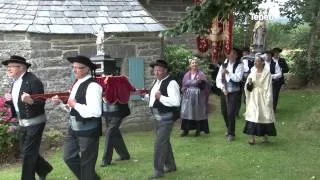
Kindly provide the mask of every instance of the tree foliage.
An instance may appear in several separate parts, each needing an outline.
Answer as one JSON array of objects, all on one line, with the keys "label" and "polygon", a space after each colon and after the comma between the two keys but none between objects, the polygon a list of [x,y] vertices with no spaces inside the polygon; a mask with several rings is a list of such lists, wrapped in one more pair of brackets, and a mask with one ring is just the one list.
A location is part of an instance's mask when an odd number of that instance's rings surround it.
[{"label": "tree foliage", "polygon": [[162,35],[167,36],[172,36],[187,32],[197,34],[204,34],[208,32],[208,28],[210,27],[212,22],[212,18],[217,16],[226,18],[230,11],[234,11],[235,19],[240,19],[244,20],[244,17],[248,15],[251,12],[256,13],[259,11],[258,6],[263,0],[245,0],[241,1],[237,0],[205,0],[200,7],[195,5],[187,8],[186,14],[175,26],[167,31],[163,32]]},{"label": "tree foliage", "polygon": [[285,47],[285,49],[307,49],[308,47],[310,31],[310,27],[306,24],[302,24],[293,29],[288,30],[286,24],[276,22],[272,24],[271,22],[267,24],[267,29],[266,42],[267,48],[278,47]]},{"label": "tree foliage", "polygon": [[[313,72],[314,68],[315,69],[319,69],[320,67],[319,59],[320,57],[319,49],[320,51],[320,38],[319,40],[320,34],[320,0],[288,0],[283,6],[280,10],[281,10],[281,14],[287,16],[290,20],[289,24],[293,27],[295,27],[299,24],[304,23],[308,23],[310,27],[309,40],[309,44],[307,50],[307,56],[303,57],[307,63],[307,68],[308,72]],[[319,74],[315,72],[310,78],[315,80]]]},{"label": "tree foliage", "polygon": [[289,20],[289,22],[288,26],[292,28],[294,28],[301,24],[305,23],[306,22],[312,24],[313,18],[313,13],[315,13],[319,11],[320,4],[320,0],[290,0],[283,3],[285,4],[281,6],[280,11],[282,16],[286,16]]}]

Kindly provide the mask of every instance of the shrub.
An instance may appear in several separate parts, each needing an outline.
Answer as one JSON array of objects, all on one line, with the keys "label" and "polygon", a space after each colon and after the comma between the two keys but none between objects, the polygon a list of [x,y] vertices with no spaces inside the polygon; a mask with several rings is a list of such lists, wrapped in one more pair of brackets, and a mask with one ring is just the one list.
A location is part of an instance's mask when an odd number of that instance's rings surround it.
[{"label": "shrub", "polygon": [[47,148],[58,147],[62,144],[63,134],[60,130],[57,130],[53,128],[52,128],[48,129],[48,130],[44,132],[44,136],[43,138],[46,142],[47,146],[48,145],[50,146]]},{"label": "shrub", "polygon": [[[183,76],[188,70],[189,63],[188,60],[192,55],[192,52],[185,47],[187,46],[170,45],[165,46],[165,51],[164,55],[165,59],[168,63],[171,70],[171,75],[173,75],[177,80],[180,85],[183,77]],[[199,57],[198,66],[200,70],[201,70],[206,74],[208,79],[210,80],[210,73],[209,64],[210,60],[206,59],[208,58]]]},{"label": "shrub", "polygon": [[290,72],[291,72],[296,75],[300,78],[306,83],[307,83],[313,80],[317,80],[319,75],[320,75],[320,57],[317,58],[311,61],[308,61],[308,55],[306,51],[301,49],[297,49],[295,50],[288,50],[283,52],[282,54],[287,61],[290,68]]},{"label": "shrub", "polygon": [[17,149],[17,130],[18,124],[16,118],[12,118],[12,114],[10,108],[6,106],[4,97],[0,97],[0,157],[1,161],[5,161],[8,154],[6,153],[16,153],[10,150]]}]

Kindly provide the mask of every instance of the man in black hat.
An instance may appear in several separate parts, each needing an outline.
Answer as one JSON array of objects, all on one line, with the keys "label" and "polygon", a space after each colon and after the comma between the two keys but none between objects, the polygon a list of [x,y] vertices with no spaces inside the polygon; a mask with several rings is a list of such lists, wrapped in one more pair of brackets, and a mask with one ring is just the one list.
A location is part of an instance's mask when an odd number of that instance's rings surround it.
[{"label": "man in black hat", "polygon": [[240,59],[242,53],[237,48],[233,48],[228,56],[226,61],[221,65],[216,79],[216,86],[221,89],[223,93],[220,97],[221,107],[221,112],[223,116],[226,126],[227,130],[226,135],[228,141],[230,142],[235,139],[235,121],[237,109],[239,106],[241,95],[241,88],[240,84],[243,77],[243,73],[244,69],[243,64]]},{"label": "man in black hat", "polygon": [[154,179],[163,177],[165,172],[169,172],[176,171],[176,166],[174,158],[170,141],[170,136],[173,126],[174,122],[177,118],[176,115],[181,112],[177,111],[177,110],[180,105],[181,98],[180,95],[180,89],[178,84],[174,78],[168,74],[168,64],[163,60],[158,60],[150,65],[153,69],[153,73],[156,78],[151,89],[150,94],[144,96],[149,99],[149,106],[153,115],[155,119],[155,126],[156,138],[154,146],[154,174],[148,179]]},{"label": "man in black hat", "polygon": [[[130,159],[130,155],[121,133],[120,129],[119,129],[122,123],[123,119],[131,113],[129,107],[128,102],[123,102],[117,101],[112,103],[108,102],[107,98],[103,98],[103,114],[105,121],[107,131],[106,132],[105,147],[104,152],[100,166],[102,167],[106,167],[111,164],[113,154],[113,150],[115,150],[119,156],[115,161],[122,161]],[[108,70],[105,66],[103,76],[106,76],[106,79],[104,80],[105,84],[110,83],[110,86],[114,85],[113,88],[119,88],[126,89],[126,92],[129,92],[128,95],[134,90],[133,86],[129,83],[128,79],[124,76],[119,76],[115,62],[109,64]],[[113,84],[110,81],[113,75],[118,75],[117,83],[118,82],[125,86],[120,86],[119,84]]]},{"label": "man in black hat", "polygon": [[280,90],[283,84],[285,83],[284,74],[289,72],[289,69],[288,64],[287,64],[285,59],[280,57],[280,53],[282,52],[282,49],[278,48],[273,48],[271,52],[272,58],[272,59],[274,63],[270,64],[270,70],[279,69],[281,69],[281,76],[279,76],[276,78],[273,77],[272,81],[273,87],[273,107],[275,113],[276,111]]},{"label": "man in black hat", "polygon": [[[244,94],[243,88],[249,74],[250,74],[250,70],[254,65],[254,57],[250,52],[250,48],[246,47],[245,46],[242,50],[242,54],[241,61],[243,64],[243,77],[240,84],[240,98],[238,104],[238,106],[236,112],[236,116],[239,117],[239,113],[241,108],[241,103],[242,95],[245,96]],[[245,104],[245,97],[243,99]]]},{"label": "man in black hat", "polygon": [[[70,169],[79,180],[95,180],[100,179],[95,170],[95,166],[98,154],[99,140],[99,136],[102,134],[101,119],[102,88],[95,80],[92,76],[97,66],[87,57],[81,56],[67,58],[68,61],[72,63],[73,72],[77,81],[73,84],[67,104],[69,106],[70,110],[69,128],[64,143],[64,160]],[[52,100],[54,104],[59,104],[59,97],[55,96]]]},{"label": "man in black hat", "polygon": [[27,71],[31,64],[28,63],[25,58],[19,56],[13,55],[8,60],[2,61],[2,64],[6,66],[8,76],[14,80],[10,94],[6,92],[5,96],[7,103],[11,105],[12,114],[19,120],[20,129],[19,134],[19,139],[22,162],[22,169],[21,180],[35,180],[35,173],[39,174],[40,180],[44,180],[48,174],[52,171],[52,167],[39,153],[42,135],[46,123],[45,108],[44,110],[45,101],[41,100],[32,99],[30,95],[33,94],[40,94],[44,93],[44,88],[42,82],[32,73]]}]

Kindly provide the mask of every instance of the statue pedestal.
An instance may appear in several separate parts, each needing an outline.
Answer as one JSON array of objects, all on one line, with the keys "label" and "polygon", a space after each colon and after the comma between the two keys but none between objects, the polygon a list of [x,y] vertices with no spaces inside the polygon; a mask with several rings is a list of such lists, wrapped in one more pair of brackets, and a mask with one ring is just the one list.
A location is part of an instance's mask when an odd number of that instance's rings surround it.
[{"label": "statue pedestal", "polygon": [[263,53],[265,50],[264,46],[262,45],[252,45],[252,51],[256,53]]},{"label": "statue pedestal", "polygon": [[110,57],[111,56],[103,55],[98,55],[90,58],[94,64],[95,63],[97,66],[96,73],[97,75],[106,74],[116,74],[118,69],[117,70],[116,63],[115,59]]}]

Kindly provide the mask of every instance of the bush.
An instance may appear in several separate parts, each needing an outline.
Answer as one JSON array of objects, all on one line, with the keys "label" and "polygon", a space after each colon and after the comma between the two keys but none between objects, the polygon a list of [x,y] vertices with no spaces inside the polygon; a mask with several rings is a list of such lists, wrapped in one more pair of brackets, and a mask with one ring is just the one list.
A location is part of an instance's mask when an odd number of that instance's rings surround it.
[{"label": "bush", "polygon": [[52,128],[48,129],[48,130],[44,132],[44,136],[43,137],[44,141],[46,141],[45,145],[46,143],[48,146],[47,148],[57,147],[61,146],[63,140],[62,140],[64,135],[63,134],[60,130],[57,130],[53,128]]},{"label": "bush", "polygon": [[308,55],[306,51],[301,49],[297,49],[295,50],[288,50],[283,52],[282,54],[287,61],[290,68],[290,72],[298,76],[305,84],[313,80],[317,80],[320,74],[320,62],[319,57],[312,61],[308,61]]},{"label": "bush", "polygon": [[[164,55],[165,59],[168,63],[171,71],[170,73],[175,77],[180,85],[184,74],[188,71],[188,68],[189,64],[188,59],[192,56],[192,52],[185,47],[187,46],[170,45],[165,46],[165,51]],[[207,77],[210,81],[210,73],[209,64],[210,60],[206,59],[208,58],[199,57],[198,66],[207,76]]]},{"label": "bush", "polygon": [[18,124],[16,119],[12,117],[11,109],[5,105],[5,99],[4,97],[0,97],[0,159],[1,159],[0,163],[7,160],[8,154],[9,153],[15,153],[15,151],[10,151],[12,150],[16,150],[17,148],[17,130]]}]

